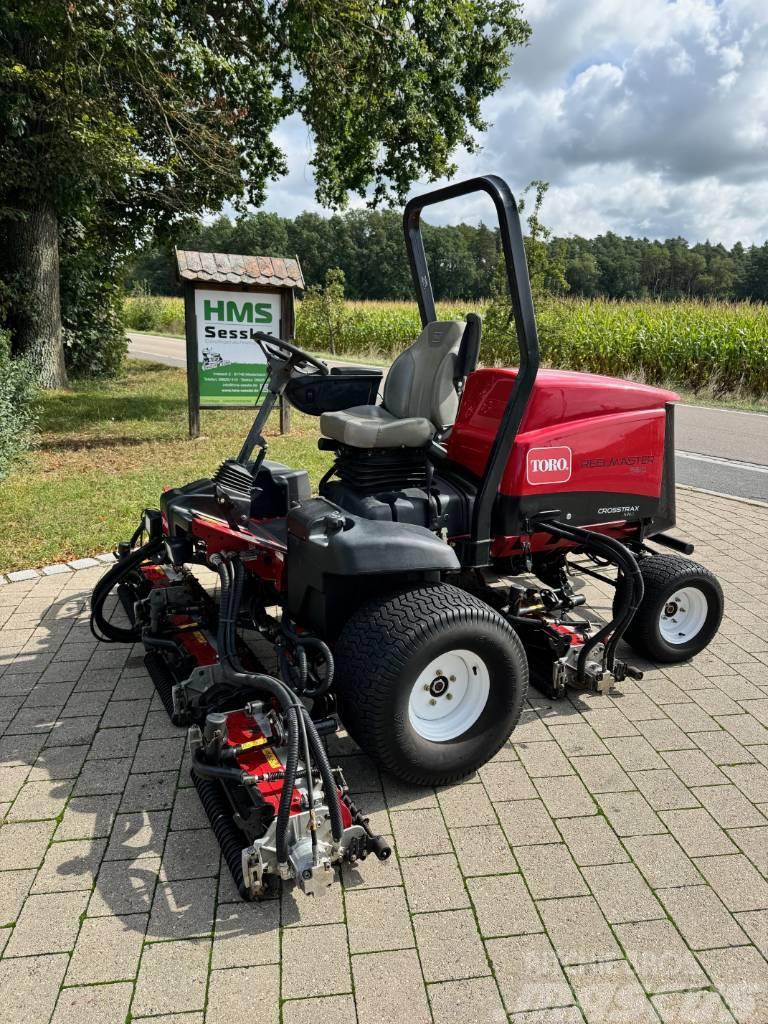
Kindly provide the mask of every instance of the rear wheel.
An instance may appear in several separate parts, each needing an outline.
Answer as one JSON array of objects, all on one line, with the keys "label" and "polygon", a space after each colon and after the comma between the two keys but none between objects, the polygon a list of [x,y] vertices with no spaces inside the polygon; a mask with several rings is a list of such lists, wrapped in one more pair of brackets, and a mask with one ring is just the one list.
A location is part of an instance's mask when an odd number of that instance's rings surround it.
[{"label": "rear wheel", "polygon": [[527,689],[528,673],[526,657],[517,634],[499,614],[481,600],[456,587],[440,583],[384,597],[365,605],[346,623],[335,649],[336,670],[335,677],[342,721],[350,734],[380,765],[408,783],[445,784],[470,774],[496,754],[518,721]]},{"label": "rear wheel", "polygon": [[716,577],[704,567],[683,557],[661,554],[640,558],[639,563],[645,586],[644,597],[624,636],[625,640],[638,652],[657,662],[672,663],[686,660],[696,655],[710,643],[719,628],[723,613],[723,594]]}]

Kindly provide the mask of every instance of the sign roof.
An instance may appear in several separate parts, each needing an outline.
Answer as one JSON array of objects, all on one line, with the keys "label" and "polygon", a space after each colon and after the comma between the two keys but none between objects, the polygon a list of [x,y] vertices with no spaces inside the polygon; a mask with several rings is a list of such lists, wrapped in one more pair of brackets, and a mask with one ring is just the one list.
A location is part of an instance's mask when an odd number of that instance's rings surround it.
[{"label": "sign roof", "polygon": [[256,285],[278,287],[305,288],[302,272],[297,259],[275,257],[176,250],[179,277],[186,281],[211,282],[229,284]]}]

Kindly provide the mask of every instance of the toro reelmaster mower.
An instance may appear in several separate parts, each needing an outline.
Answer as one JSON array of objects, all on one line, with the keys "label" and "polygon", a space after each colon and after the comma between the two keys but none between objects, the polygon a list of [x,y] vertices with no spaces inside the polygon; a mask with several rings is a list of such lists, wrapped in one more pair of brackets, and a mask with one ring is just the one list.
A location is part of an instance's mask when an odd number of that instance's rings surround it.
[{"label": "toro reelmaster mower", "polygon": [[[722,616],[722,591],[710,572],[684,557],[693,547],[664,533],[675,523],[673,393],[633,383],[586,374],[540,369],[536,328],[517,206],[505,182],[492,175],[428,193],[406,205],[405,238],[424,331],[388,370],[381,404],[375,404],[382,373],[327,365],[286,340],[259,335],[269,369],[266,397],[237,458],[227,459],[212,476],[163,493],[159,510],[147,510],[132,540],[119,546],[117,562],[94,589],[92,627],[106,641],[143,641],[148,669],[173,721],[188,725],[195,784],[242,895],[261,896],[270,877],[293,878],[307,892],[318,892],[333,880],[335,865],[373,853],[384,859],[390,850],[354,805],[340,771],[331,766],[321,738],[341,721],[351,736],[382,768],[412,784],[448,784],[493,758],[518,722],[529,680],[553,699],[570,687],[602,692],[640,671],[617,656],[621,637],[650,660],[674,663],[694,656],[712,640]],[[495,204],[516,326],[518,368],[479,368],[481,320],[438,322],[420,230],[423,207],[477,191],[487,192]],[[263,430],[280,395],[306,414],[319,416],[320,448],[334,455],[314,497],[306,472],[267,460]],[[612,619],[595,627],[576,611],[585,600],[574,585],[582,573],[615,585]],[[115,588],[131,624],[110,622],[104,603]],[[267,674],[259,651],[264,646],[280,667],[280,676]],[[217,574],[217,589],[203,587],[204,568]],[[666,555],[646,545],[649,538],[675,552]]]}]

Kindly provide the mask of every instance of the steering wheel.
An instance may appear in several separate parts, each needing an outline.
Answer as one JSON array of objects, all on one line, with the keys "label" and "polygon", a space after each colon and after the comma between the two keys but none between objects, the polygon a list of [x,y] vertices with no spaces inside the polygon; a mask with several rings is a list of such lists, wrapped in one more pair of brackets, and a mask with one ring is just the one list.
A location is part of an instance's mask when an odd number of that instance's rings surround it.
[{"label": "steering wheel", "polygon": [[254,332],[253,336],[261,342],[268,349],[272,348],[293,358],[294,365],[300,367],[306,364],[312,365],[323,375],[330,375],[330,370],[326,363],[297,346],[287,341],[263,332]]}]

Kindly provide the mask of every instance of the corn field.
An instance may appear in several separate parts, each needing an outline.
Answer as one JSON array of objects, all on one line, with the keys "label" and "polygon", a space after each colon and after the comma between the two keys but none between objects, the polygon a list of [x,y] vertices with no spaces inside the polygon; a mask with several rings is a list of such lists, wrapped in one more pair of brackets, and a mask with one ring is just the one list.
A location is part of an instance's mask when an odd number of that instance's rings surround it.
[{"label": "corn field", "polygon": [[[544,297],[536,305],[543,365],[607,374],[719,395],[736,394],[764,398],[768,392],[768,306],[759,304],[683,302],[620,302]],[[415,304],[399,302],[345,302],[330,304],[316,297],[297,303],[297,342],[304,347],[345,357],[390,359],[411,342],[421,328]],[[482,356],[485,364],[516,365],[516,343],[504,304],[456,303],[437,308],[441,318],[462,318],[470,311],[485,317]],[[125,322],[128,329],[182,334],[183,330],[183,302],[175,298],[141,296],[125,300]]]}]

